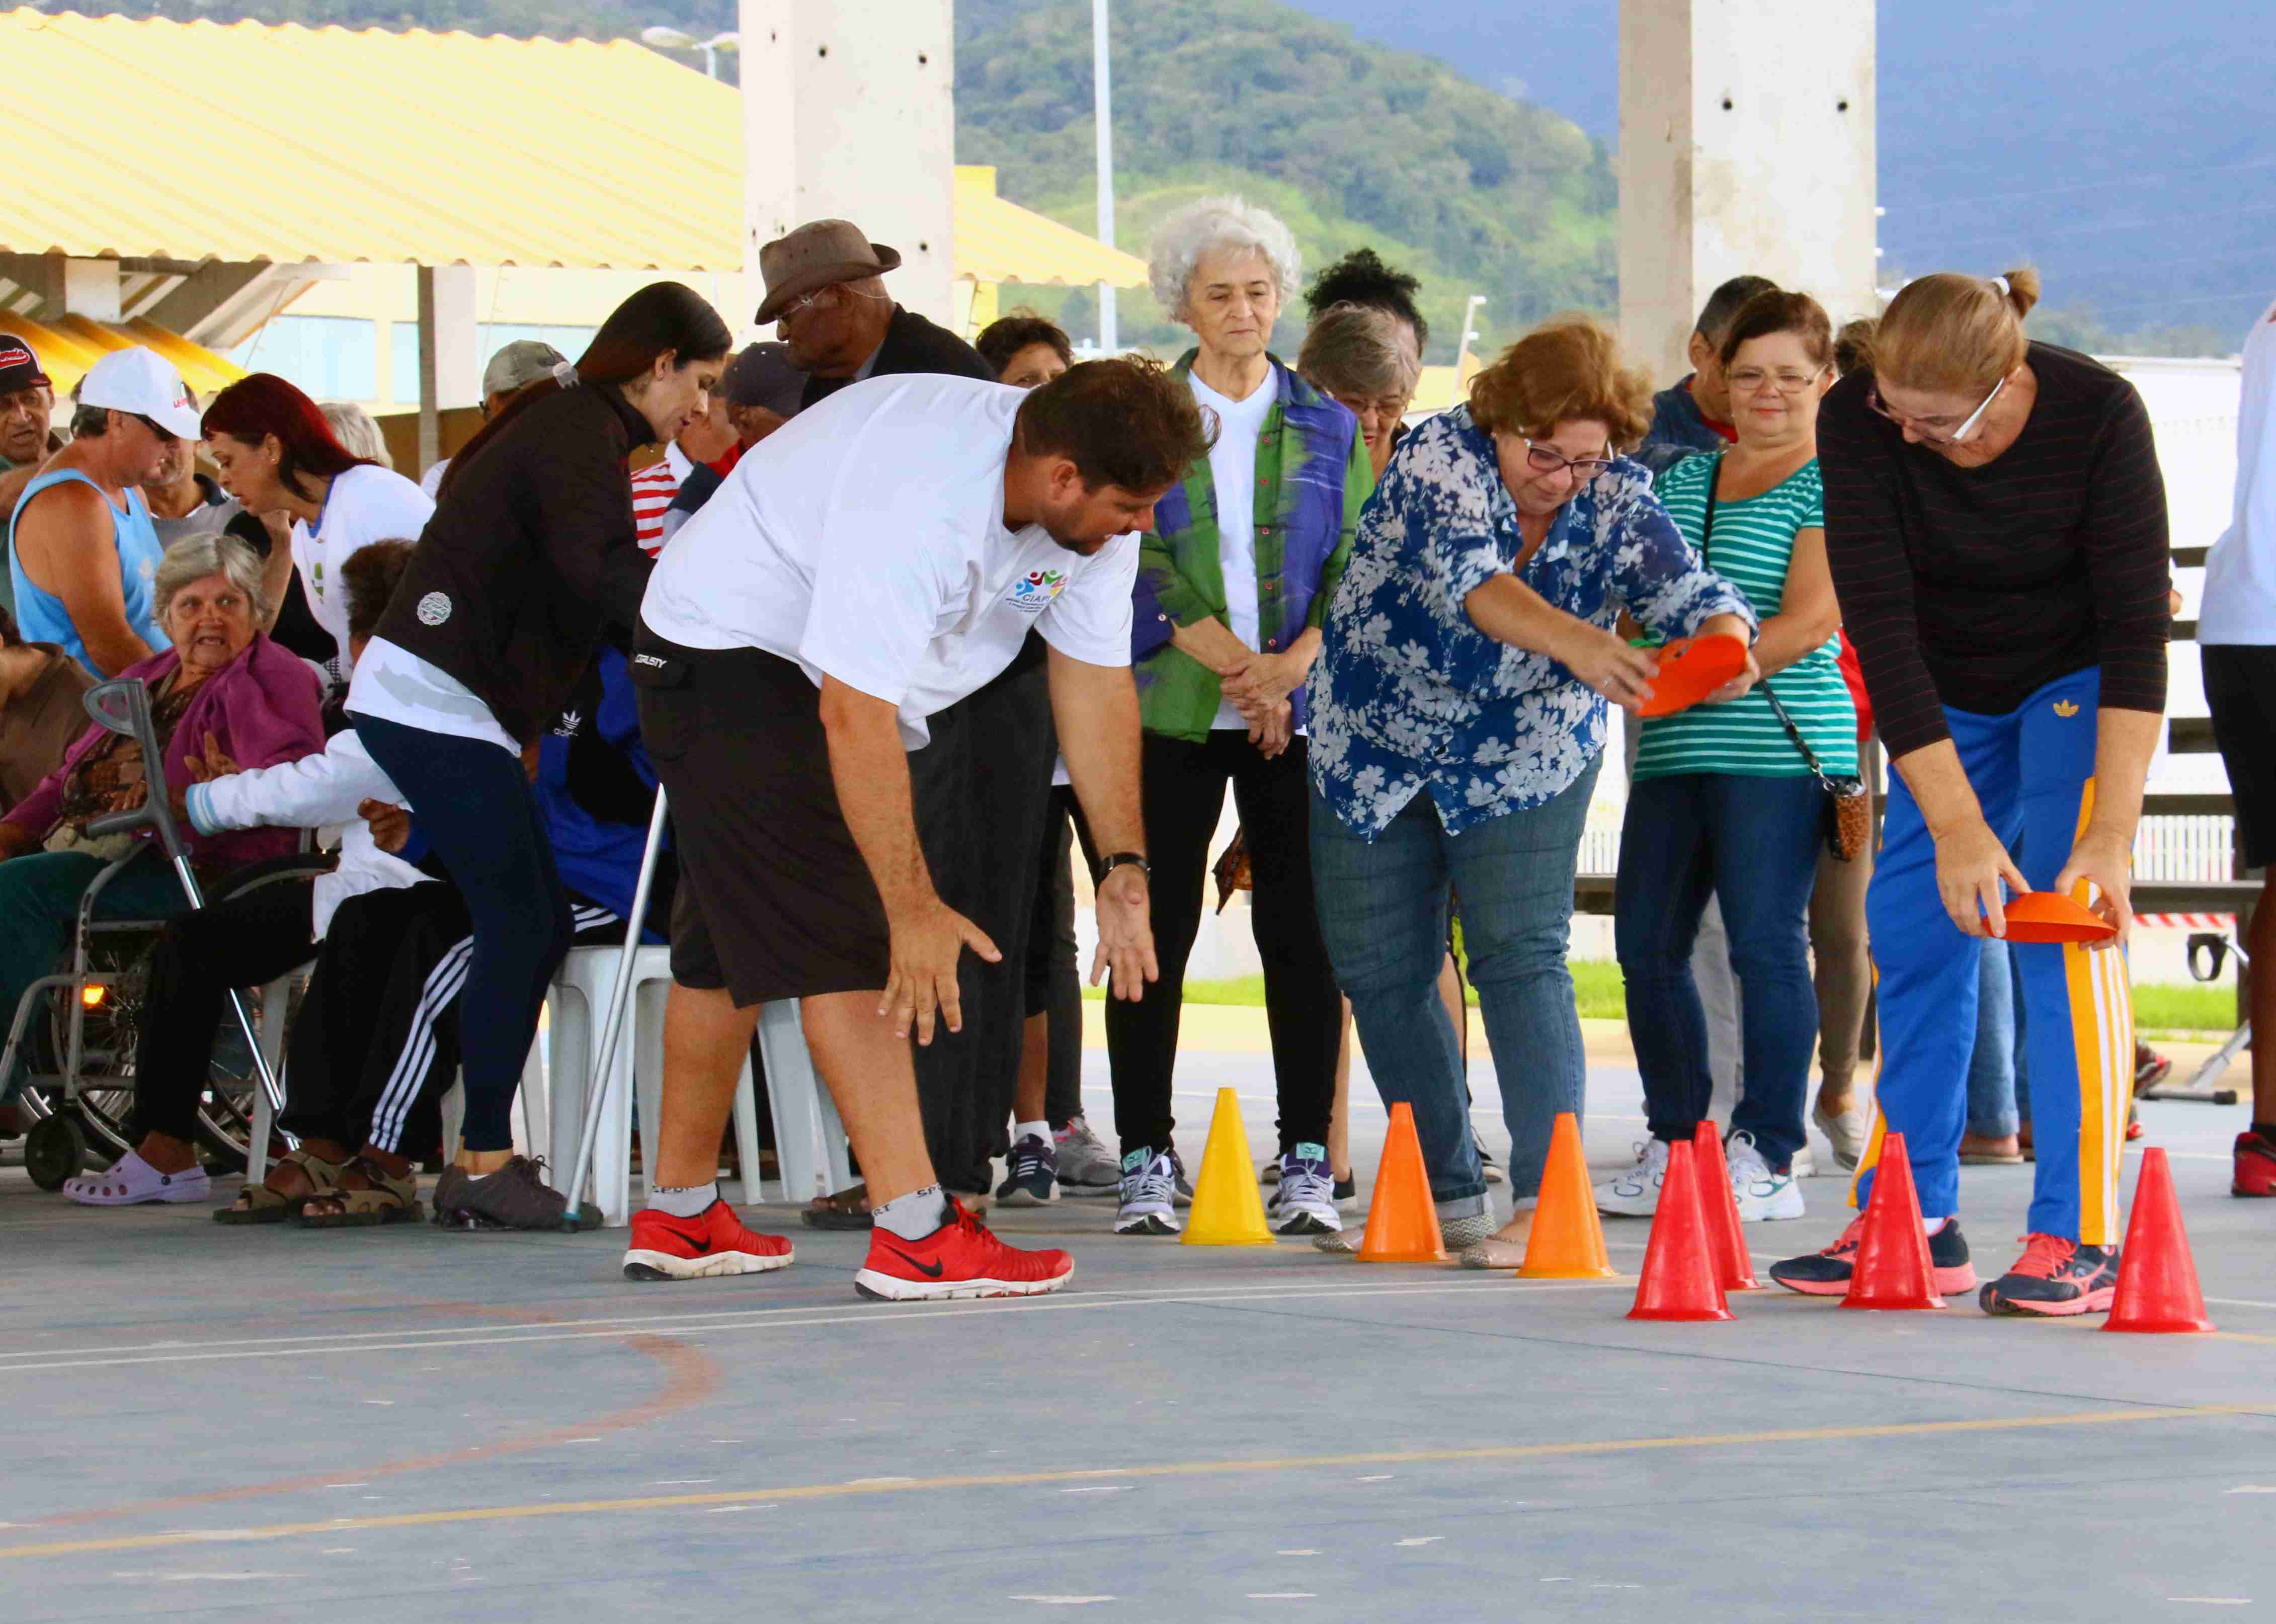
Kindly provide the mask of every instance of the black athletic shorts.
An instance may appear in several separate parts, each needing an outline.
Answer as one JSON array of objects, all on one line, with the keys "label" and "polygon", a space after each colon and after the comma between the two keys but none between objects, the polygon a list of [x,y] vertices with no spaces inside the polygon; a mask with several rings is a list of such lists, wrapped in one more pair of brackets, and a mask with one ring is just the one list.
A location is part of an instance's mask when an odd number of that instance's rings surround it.
[{"label": "black athletic shorts", "polygon": [[2276,645],[2208,645],[2201,649],[2203,679],[2217,740],[2232,787],[2237,828],[2248,867],[2262,867],[2276,860]]},{"label": "black athletic shorts", "polygon": [[815,687],[798,664],[757,649],[692,650],[660,638],[642,626],[629,669],[639,691],[643,741],[669,798],[680,876],[671,916],[672,978],[685,987],[730,990],[737,1005],[884,988],[890,968],[888,931],[881,899],[839,809]]}]

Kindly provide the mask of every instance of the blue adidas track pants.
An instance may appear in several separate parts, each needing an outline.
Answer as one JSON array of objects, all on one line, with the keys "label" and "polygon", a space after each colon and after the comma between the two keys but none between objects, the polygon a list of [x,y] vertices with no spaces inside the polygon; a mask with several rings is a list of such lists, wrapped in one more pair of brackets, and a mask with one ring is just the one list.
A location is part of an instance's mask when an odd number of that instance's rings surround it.
[{"label": "blue adidas track pants", "polygon": [[[1881,1051],[1875,1127],[1852,1194],[1860,1208],[1868,1198],[1885,1132],[1902,1132],[1926,1219],[1959,1212],[1959,1145],[1966,1125],[1968,1072],[1977,1025],[1978,953],[1946,914],[1936,884],[1934,842],[1908,790],[1893,778],[1878,865],[1868,894],[1868,924],[1878,982]],[[2118,1177],[2133,1079],[2133,1030],[2128,968],[2122,950],[2090,951],[2076,945],[2014,945],[2025,1006],[2037,1166],[2029,1229],[2098,1246],[2120,1241]],[[1990,823],[2035,890],[2050,889],[2093,809],[2098,672],[2091,667],[2051,683],[2007,716],[1946,711],[1962,766]]]}]

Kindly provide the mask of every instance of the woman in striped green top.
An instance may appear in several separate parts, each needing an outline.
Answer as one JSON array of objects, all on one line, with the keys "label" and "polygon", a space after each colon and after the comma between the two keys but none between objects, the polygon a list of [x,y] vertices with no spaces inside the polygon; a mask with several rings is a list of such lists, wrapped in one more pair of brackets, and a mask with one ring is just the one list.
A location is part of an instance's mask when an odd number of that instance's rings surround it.
[{"label": "woman in striped green top", "polygon": [[1737,444],[1725,452],[1691,457],[1658,476],[1659,499],[1711,567],[1740,588],[1761,618],[1755,656],[1766,680],[1747,694],[1643,722],[1622,836],[1616,901],[1616,941],[1652,1136],[1636,1168],[1598,1191],[1608,1211],[1650,1211],[1667,1143],[1690,1137],[1708,1109],[1711,1088],[1703,1014],[1688,959],[1709,894],[1719,899],[1741,990],[1744,1094],[1732,1121],[1727,1161],[1742,1218],[1799,1218],[1803,1207],[1789,1164],[1806,1142],[1802,1109],[1817,1024],[1805,927],[1823,827],[1824,790],[1762,689],[1771,689],[1828,775],[1855,773],[1855,710],[1837,666],[1839,614],[1826,558],[1815,433],[1818,401],[1832,378],[1831,323],[1816,302],[1802,293],[1764,292],[1743,306],[1725,339],[1721,357],[1736,414]]}]

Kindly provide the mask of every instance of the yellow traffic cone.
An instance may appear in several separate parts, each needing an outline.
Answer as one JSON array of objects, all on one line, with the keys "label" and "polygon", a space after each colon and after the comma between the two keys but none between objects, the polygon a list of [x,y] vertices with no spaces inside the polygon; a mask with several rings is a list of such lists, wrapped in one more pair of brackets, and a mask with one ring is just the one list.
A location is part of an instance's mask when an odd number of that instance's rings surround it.
[{"label": "yellow traffic cone", "polygon": [[1229,1088],[1220,1088],[1182,1241],[1189,1245],[1229,1246],[1271,1246],[1275,1239],[1268,1229],[1235,1092]]}]

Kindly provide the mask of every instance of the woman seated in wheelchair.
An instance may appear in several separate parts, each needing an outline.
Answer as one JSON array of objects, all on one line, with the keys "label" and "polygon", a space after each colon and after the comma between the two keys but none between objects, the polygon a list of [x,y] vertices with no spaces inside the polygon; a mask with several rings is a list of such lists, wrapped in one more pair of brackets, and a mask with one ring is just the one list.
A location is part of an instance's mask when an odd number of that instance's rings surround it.
[{"label": "woman seated in wheelchair", "polygon": [[[198,534],[169,547],[155,573],[152,598],[171,646],[122,673],[146,682],[166,782],[177,787],[225,771],[294,759],[322,747],[319,680],[307,662],[273,644],[262,632],[273,611],[261,588],[261,560],[235,538]],[[146,831],[90,835],[90,819],[142,804],[147,786],[141,748],[135,740],[90,724],[52,771],[0,821],[0,1021],[12,1018],[31,983],[51,972],[75,925],[80,896],[110,863],[133,858],[100,892],[97,918],[161,917],[184,911],[187,899]],[[182,830],[192,863],[202,873],[218,873],[293,851],[298,837],[291,831],[261,829],[203,838]],[[0,1078],[0,1098],[13,1095],[19,1075]]]}]

